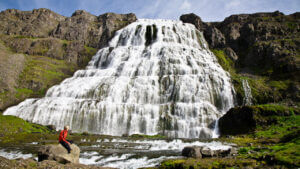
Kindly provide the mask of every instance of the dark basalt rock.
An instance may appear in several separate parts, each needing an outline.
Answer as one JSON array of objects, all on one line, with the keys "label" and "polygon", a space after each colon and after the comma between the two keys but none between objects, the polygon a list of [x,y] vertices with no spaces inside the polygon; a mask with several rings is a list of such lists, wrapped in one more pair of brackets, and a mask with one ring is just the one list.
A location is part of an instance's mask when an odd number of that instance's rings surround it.
[{"label": "dark basalt rock", "polygon": [[267,126],[278,123],[278,118],[275,116],[289,116],[295,114],[299,114],[299,109],[290,109],[286,107],[282,106],[274,105],[262,105],[258,106],[246,106],[236,107],[229,110],[225,115],[220,118],[218,124],[219,124],[219,128],[221,135],[232,135],[245,134],[251,132],[253,132],[257,127],[258,126]]},{"label": "dark basalt rock", "polygon": [[247,133],[255,129],[256,125],[256,120],[255,122],[253,110],[252,108],[245,106],[247,107],[239,107],[230,109],[224,116],[219,119],[219,129],[221,134],[224,135],[233,135]]}]

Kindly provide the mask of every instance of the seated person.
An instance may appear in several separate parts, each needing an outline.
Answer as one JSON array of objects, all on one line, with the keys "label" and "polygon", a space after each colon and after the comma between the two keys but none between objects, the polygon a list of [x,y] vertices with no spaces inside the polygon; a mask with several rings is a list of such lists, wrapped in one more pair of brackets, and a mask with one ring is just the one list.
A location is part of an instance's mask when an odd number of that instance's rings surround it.
[{"label": "seated person", "polygon": [[67,134],[68,134],[69,126],[64,126],[64,130],[61,131],[59,137],[59,143],[64,147],[67,149],[67,150],[69,154],[71,150],[70,145],[71,143],[72,145],[72,141],[68,140],[66,140]]}]

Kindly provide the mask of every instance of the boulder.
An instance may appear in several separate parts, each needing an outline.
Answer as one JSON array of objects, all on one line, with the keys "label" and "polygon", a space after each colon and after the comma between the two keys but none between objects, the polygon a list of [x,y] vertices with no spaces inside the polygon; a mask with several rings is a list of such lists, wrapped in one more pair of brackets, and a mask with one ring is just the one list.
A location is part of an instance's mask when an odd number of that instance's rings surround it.
[{"label": "boulder", "polygon": [[247,106],[243,106],[231,108],[225,115],[220,118],[218,122],[219,128],[221,135],[233,135],[244,134],[252,132],[258,127],[256,126],[268,126],[274,124],[278,124],[278,118],[275,116],[290,116],[294,114],[298,114],[299,113],[299,109],[294,109],[287,107],[279,105],[273,105],[269,105]]},{"label": "boulder", "polygon": [[38,151],[38,160],[39,162],[45,160],[53,160],[63,164],[70,163],[79,163],[79,159],[80,151],[79,147],[74,144],[72,144],[70,145],[71,149],[72,149],[70,154],[68,154],[67,150],[60,144],[56,145],[48,145],[40,147],[40,148]]},{"label": "boulder", "polygon": [[217,150],[213,150],[210,148],[206,146],[190,146],[188,147],[184,147],[184,149],[182,151],[182,156],[194,158],[198,158],[213,157],[220,157],[233,156],[237,154],[237,152],[236,148],[232,147],[229,149],[222,150],[224,149]]},{"label": "boulder", "polygon": [[192,147],[188,146],[190,147],[184,147],[184,149],[182,151],[182,156],[196,158],[202,158],[201,149],[203,147],[197,146],[190,146]]},{"label": "boulder", "polygon": [[202,147],[201,149],[201,153],[203,157],[212,157],[216,154],[214,153],[218,151],[215,151],[212,150],[208,147]]}]

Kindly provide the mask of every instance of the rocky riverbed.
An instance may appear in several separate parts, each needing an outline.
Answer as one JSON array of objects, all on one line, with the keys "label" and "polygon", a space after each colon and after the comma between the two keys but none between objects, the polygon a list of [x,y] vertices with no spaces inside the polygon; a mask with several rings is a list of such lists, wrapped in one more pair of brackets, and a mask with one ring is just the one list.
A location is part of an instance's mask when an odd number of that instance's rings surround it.
[{"label": "rocky riverbed", "polygon": [[[226,143],[210,140],[201,140],[163,139],[152,139],[142,138],[122,137],[100,136],[88,136],[74,137],[75,139],[75,143],[79,146],[81,150],[79,162],[86,165],[101,166],[119,168],[129,168],[152,167],[158,166],[163,160],[172,159],[183,158],[181,155],[182,149],[187,146],[206,146],[214,150],[228,150],[233,144]],[[47,140],[43,141],[39,140],[36,142],[30,142],[17,145],[12,145],[1,147],[0,156],[10,159],[16,159],[21,158],[37,160],[37,150],[44,144],[51,144],[56,143],[56,140]]]}]

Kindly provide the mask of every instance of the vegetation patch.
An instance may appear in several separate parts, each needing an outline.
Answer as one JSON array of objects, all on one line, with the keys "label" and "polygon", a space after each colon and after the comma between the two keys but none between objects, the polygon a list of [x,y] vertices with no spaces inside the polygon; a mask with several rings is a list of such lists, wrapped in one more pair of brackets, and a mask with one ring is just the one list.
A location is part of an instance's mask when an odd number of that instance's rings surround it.
[{"label": "vegetation patch", "polygon": [[210,50],[212,51],[217,58],[217,59],[219,63],[222,67],[225,70],[231,73],[234,73],[234,64],[232,60],[227,56],[223,50],[219,49],[214,49]]},{"label": "vegetation patch", "polygon": [[161,163],[161,165],[156,168],[163,169],[179,169],[177,168],[183,169],[200,168],[198,169],[215,168],[231,168],[229,167],[237,168],[254,167],[258,166],[258,162],[256,160],[250,159],[243,159],[237,158],[239,159],[223,158],[213,158],[195,159],[189,158],[187,159],[175,159],[167,160]]},{"label": "vegetation patch", "polygon": [[22,143],[26,140],[25,137],[34,133],[50,133],[51,131],[46,127],[41,125],[30,123],[24,120],[14,116],[4,116],[0,111],[0,144],[7,143],[14,143],[18,142]]},{"label": "vegetation patch", "polygon": [[33,56],[27,55],[27,60],[26,65],[24,69],[19,78],[19,86],[23,88],[17,89],[16,97],[19,99],[25,98],[30,96],[39,97],[43,96],[48,88],[58,83],[67,77],[71,75],[71,72],[75,71],[76,66],[65,62],[67,61],[59,60],[43,56]]}]

